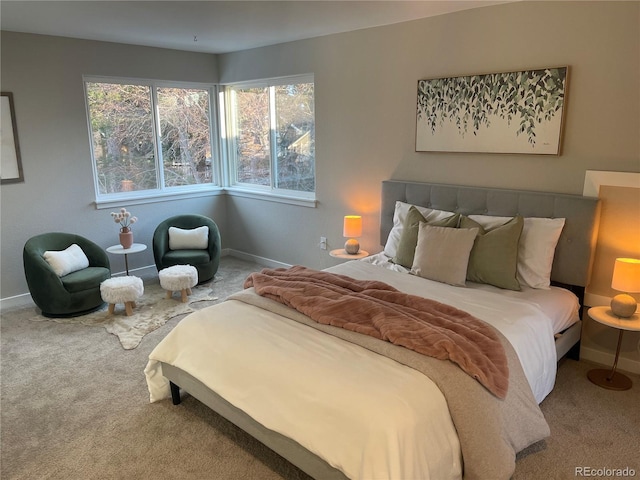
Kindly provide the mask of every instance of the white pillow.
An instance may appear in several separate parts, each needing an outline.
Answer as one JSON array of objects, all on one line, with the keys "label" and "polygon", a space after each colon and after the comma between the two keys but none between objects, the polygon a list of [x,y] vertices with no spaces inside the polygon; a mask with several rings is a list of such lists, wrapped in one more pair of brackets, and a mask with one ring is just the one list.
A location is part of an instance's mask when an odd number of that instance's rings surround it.
[{"label": "white pillow", "polygon": [[[388,236],[384,249],[384,254],[393,259],[397,253],[397,248],[404,228],[404,224],[409,210],[412,205],[401,201],[396,201],[393,219],[393,226]],[[423,216],[428,223],[434,220],[440,220],[450,216],[454,213],[415,205],[418,210]]]},{"label": "white pillow", "polygon": [[419,227],[418,240],[411,272],[419,276],[433,280],[457,286],[465,286],[468,262],[471,250],[478,232],[478,228],[453,228],[433,226],[421,222]]},{"label": "white pillow", "polygon": [[73,244],[63,251],[45,251],[43,257],[55,272],[57,276],[61,277],[73,272],[89,267],[89,260],[80,247],[76,244]]},{"label": "white pillow", "polygon": [[[532,288],[543,289],[549,289],[551,272],[556,246],[565,223],[565,218],[545,218],[529,217],[524,219],[524,225],[518,247],[518,258],[517,273],[519,282]],[[508,221],[511,217],[500,217],[477,215],[472,215],[468,217],[489,229]]]},{"label": "white pillow", "polygon": [[208,240],[209,226],[202,226],[192,229],[182,229],[175,227],[169,227],[169,246],[170,250],[197,249],[208,249]]}]

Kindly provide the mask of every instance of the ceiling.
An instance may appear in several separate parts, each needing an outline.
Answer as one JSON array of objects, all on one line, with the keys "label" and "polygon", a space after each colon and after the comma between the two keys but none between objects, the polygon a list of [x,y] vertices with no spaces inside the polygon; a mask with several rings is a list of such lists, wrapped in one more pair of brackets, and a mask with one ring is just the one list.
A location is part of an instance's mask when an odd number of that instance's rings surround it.
[{"label": "ceiling", "polygon": [[412,1],[392,0],[356,1],[352,0],[244,1],[239,0],[225,1],[113,1],[49,1],[1,0],[0,5],[0,22],[2,30],[140,45],[210,53],[225,53],[286,42],[401,22],[507,2],[503,0],[493,1],[472,0]]}]

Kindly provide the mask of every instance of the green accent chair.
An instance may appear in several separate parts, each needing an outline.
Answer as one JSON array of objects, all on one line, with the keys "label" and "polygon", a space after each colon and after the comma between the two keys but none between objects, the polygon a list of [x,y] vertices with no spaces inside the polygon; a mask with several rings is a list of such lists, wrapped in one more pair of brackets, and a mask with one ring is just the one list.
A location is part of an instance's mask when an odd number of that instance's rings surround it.
[{"label": "green accent chair", "polygon": [[[110,263],[106,252],[93,242],[79,235],[59,232],[53,232],[34,236],[25,243],[23,250],[23,261],[26,280],[34,303],[41,309],[43,315],[49,317],[71,317],[85,314],[98,309],[104,305],[100,292],[100,283],[111,277]],[[59,277],[43,257],[45,251],[62,251],[75,243],[80,247],[89,260],[89,267]]]},{"label": "green accent chair", "polygon": [[[219,266],[221,250],[221,240],[219,230],[215,222],[206,216],[195,214],[183,214],[171,217],[160,223],[155,229],[152,242],[154,258],[158,272],[165,268],[176,265],[191,265],[195,267],[198,273],[198,284],[211,280],[217,271]],[[194,229],[203,226],[209,226],[208,243],[207,249],[188,249],[170,250],[169,245],[169,227],[175,227],[186,230]]]}]

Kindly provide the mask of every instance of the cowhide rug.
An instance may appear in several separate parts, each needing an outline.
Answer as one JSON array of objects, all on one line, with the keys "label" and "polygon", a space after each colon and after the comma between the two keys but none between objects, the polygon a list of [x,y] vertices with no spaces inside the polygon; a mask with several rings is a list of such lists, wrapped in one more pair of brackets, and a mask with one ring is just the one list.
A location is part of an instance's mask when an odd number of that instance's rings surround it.
[{"label": "cowhide rug", "polygon": [[126,350],[134,349],[138,346],[144,336],[162,326],[168,321],[178,316],[184,315],[217,302],[219,297],[212,296],[211,286],[206,284],[192,288],[192,293],[185,304],[181,302],[179,292],[173,294],[172,298],[166,298],[166,291],[158,284],[144,285],[144,295],[137,300],[132,315],[126,316],[123,305],[117,304],[113,314],[108,314],[107,304],[101,309],[86,315],[68,318],[50,318],[37,314],[29,319],[33,321],[52,321],[60,323],[67,323],[80,324],[88,326],[103,326],[106,331],[118,337],[122,346]]}]

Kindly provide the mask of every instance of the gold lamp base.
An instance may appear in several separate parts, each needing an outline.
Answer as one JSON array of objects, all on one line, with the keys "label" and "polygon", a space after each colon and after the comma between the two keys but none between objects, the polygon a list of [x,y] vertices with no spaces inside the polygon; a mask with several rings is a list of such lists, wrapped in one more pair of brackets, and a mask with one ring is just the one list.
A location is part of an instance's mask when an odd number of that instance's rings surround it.
[{"label": "gold lamp base", "polygon": [[623,374],[618,372],[613,372],[609,369],[592,369],[587,374],[588,379],[593,383],[599,386],[607,389],[621,391],[630,389],[632,386],[632,380]]}]

